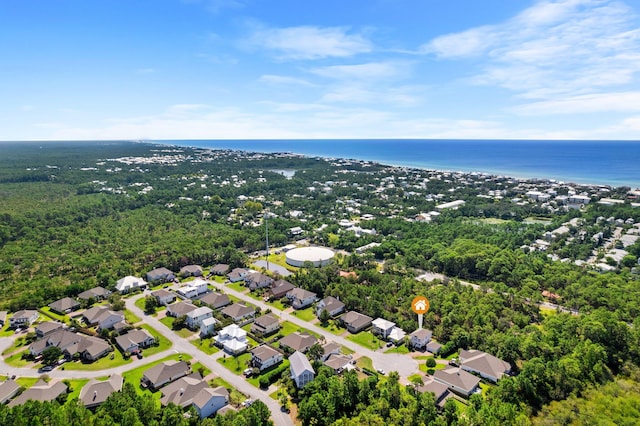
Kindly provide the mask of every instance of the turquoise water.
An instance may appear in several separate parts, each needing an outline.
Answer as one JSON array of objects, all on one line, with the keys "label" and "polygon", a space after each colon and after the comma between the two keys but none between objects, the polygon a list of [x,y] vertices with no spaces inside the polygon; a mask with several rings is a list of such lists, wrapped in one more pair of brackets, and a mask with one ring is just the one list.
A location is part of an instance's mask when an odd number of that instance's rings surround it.
[{"label": "turquoise water", "polygon": [[197,147],[243,150],[258,152],[289,152],[307,155],[334,158],[347,158],[376,161],[384,164],[405,166],[429,169],[489,173],[517,177],[553,179],[569,182],[618,186],[640,187],[640,141],[556,141],[506,140],[173,140],[158,142]]}]

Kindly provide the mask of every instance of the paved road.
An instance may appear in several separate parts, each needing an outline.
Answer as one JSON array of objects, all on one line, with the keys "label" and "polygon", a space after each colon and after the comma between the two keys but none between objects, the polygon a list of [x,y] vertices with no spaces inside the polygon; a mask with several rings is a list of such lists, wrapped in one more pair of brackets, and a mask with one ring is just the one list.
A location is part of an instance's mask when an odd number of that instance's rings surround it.
[{"label": "paved road", "polygon": [[371,358],[373,362],[374,368],[384,370],[385,372],[396,371],[399,373],[402,383],[409,384],[407,377],[419,372],[418,363],[408,355],[398,354],[388,354],[374,351],[359,345],[343,337],[335,335],[320,327],[303,320],[289,313],[280,311],[262,301],[258,301],[243,293],[237,291],[217,282],[209,282],[216,287],[225,292],[259,307],[263,310],[270,309],[282,319],[290,322],[314,332],[325,337],[326,341],[333,341],[354,351],[358,354]]}]

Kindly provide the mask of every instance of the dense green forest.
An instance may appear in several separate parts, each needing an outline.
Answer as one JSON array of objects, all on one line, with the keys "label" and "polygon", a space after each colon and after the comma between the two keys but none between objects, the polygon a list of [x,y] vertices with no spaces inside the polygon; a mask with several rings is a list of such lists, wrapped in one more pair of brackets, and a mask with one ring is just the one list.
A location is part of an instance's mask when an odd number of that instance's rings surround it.
[{"label": "dense green forest", "polygon": [[[209,266],[219,262],[246,266],[250,255],[264,247],[263,210],[271,210],[269,238],[274,246],[293,242],[288,229],[301,225],[310,241],[344,251],[332,267],[297,271],[290,281],[324,296],[337,296],[351,309],[393,321],[409,332],[415,327],[415,317],[407,307],[417,293],[428,297],[432,306],[424,321],[443,345],[444,356],[466,348],[485,350],[511,363],[517,375],[502,380],[484,396],[473,395],[464,416],[450,403],[438,414],[430,397],[400,385],[394,375],[379,381],[374,377],[359,382],[347,374],[342,379],[324,372],[299,395],[299,417],[304,424],[529,424],[584,424],[585,413],[599,408],[605,399],[618,408],[615,417],[622,425],[637,417],[638,366],[640,362],[640,284],[636,268],[640,244],[628,246],[629,258],[614,272],[601,273],[569,262],[552,261],[547,254],[523,249],[548,231],[571,219],[580,217],[589,238],[580,238],[577,228],[552,243],[551,249],[572,260],[586,257],[594,248],[593,233],[612,234],[612,225],[599,225],[601,216],[640,220],[640,210],[627,204],[611,206],[591,205],[584,209],[549,213],[536,204],[516,205],[508,199],[518,194],[495,180],[461,186],[441,179],[430,179],[419,195],[416,189],[401,185],[380,189],[385,179],[424,180],[420,171],[351,163],[347,165],[291,155],[269,155],[115,142],[91,143],[1,144],[0,175],[0,307],[8,309],[37,308],[66,295],[73,296],[95,285],[111,287],[124,275],[140,275],[160,265],[174,270],[191,263]],[[164,419],[173,412],[138,409],[144,401],[128,404],[116,399],[94,414],[71,405],[30,404],[12,409],[0,406],[0,424],[80,424],[137,424],[190,424],[188,420]],[[461,209],[442,212],[435,225],[406,220],[421,211],[433,210],[437,202],[425,194],[449,193],[453,187],[456,197],[467,201]],[[336,221],[355,217],[352,206],[358,203],[358,214],[370,213],[375,219],[360,224],[377,232],[358,236],[339,227]],[[561,304],[580,313],[541,312],[538,305],[543,289],[559,295]],[[245,411],[228,419],[206,420],[206,424],[263,424],[241,418],[263,414]],[[450,278],[426,283],[414,279],[423,271],[439,272]],[[347,254],[370,242],[381,243],[364,255]],[[489,199],[477,196],[493,190],[505,191],[505,199]],[[356,277],[339,278],[338,269],[354,270]],[[297,171],[290,180],[276,171],[280,168]],[[528,216],[544,216],[545,223],[522,221]],[[296,220],[290,211],[304,211],[304,221]],[[462,282],[468,280],[480,286],[479,292]],[[625,189],[612,189],[612,196],[623,194]],[[48,418],[51,422],[25,420]]]}]

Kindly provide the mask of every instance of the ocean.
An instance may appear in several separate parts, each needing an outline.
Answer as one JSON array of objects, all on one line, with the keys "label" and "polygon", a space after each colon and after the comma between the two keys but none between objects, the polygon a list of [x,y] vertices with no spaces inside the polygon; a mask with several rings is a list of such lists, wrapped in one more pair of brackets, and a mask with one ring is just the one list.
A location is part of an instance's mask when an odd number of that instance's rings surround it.
[{"label": "ocean", "polygon": [[240,150],[256,152],[286,152],[330,158],[345,158],[373,161],[388,165],[413,167],[423,169],[474,172],[479,172],[523,178],[553,179],[568,182],[640,188],[640,141],[545,141],[523,140],[332,140],[168,140],[155,142],[184,146]]}]

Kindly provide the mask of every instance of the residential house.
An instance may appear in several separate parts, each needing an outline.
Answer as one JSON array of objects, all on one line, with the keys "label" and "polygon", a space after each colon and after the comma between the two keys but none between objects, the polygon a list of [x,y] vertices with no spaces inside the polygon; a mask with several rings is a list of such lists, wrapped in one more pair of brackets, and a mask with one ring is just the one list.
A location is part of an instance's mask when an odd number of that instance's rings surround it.
[{"label": "residential house", "polygon": [[406,336],[406,332],[400,328],[398,327],[394,327],[388,335],[387,338],[390,341],[397,344],[401,342]]},{"label": "residential house", "polygon": [[132,276],[127,276],[122,278],[116,282],[116,290],[122,294],[125,294],[135,290],[140,289],[146,288],[147,284],[148,283],[141,278]]},{"label": "residential house", "polygon": [[242,323],[250,321],[254,318],[255,314],[255,309],[240,303],[235,303],[226,307],[222,310],[222,314],[230,318],[237,323]]},{"label": "residential house", "polygon": [[352,368],[351,359],[350,357],[340,354],[331,354],[325,359],[323,363],[328,367],[332,369],[337,374],[341,374],[345,370]]},{"label": "residential house", "polygon": [[171,383],[163,387],[161,391],[162,395],[160,401],[162,406],[167,406],[170,402],[183,408],[186,408],[193,403],[193,398],[203,389],[208,387],[207,382],[203,380],[199,373],[193,373],[189,375],[182,377]]},{"label": "residential house", "polygon": [[151,296],[155,298],[158,304],[166,306],[174,302],[177,296],[172,292],[165,289],[162,289],[151,292]]},{"label": "residential house", "polygon": [[307,358],[303,353],[296,351],[289,357],[291,377],[296,384],[296,388],[302,388],[314,379],[315,372]]},{"label": "residential house", "polygon": [[251,361],[251,365],[255,368],[257,368],[261,371],[265,370],[275,365],[280,363],[283,359],[283,355],[279,352],[271,347],[267,345],[260,345],[250,351],[252,356]]},{"label": "residential house", "polygon": [[186,314],[186,326],[192,330],[199,329],[203,320],[207,318],[213,318],[213,310],[208,307],[204,306],[205,307],[200,307]]},{"label": "residential house", "polygon": [[39,318],[39,313],[35,310],[21,310],[16,312],[15,312],[13,316],[9,319],[10,328],[28,327]]},{"label": "residential house", "polygon": [[269,335],[279,330],[280,328],[280,324],[278,319],[275,315],[271,314],[266,314],[257,318],[254,322],[251,327],[251,332],[258,335],[263,336]]},{"label": "residential house", "polygon": [[124,353],[129,353],[131,354],[139,352],[141,349],[149,347],[155,344],[156,339],[145,329],[134,329],[123,335],[117,336],[115,339],[116,343]]},{"label": "residential house", "polygon": [[182,301],[177,303],[171,304],[167,306],[166,315],[172,317],[177,317],[186,316],[190,312],[198,308],[191,303],[186,301]]},{"label": "residential house", "polygon": [[292,306],[295,309],[303,309],[313,304],[318,299],[316,293],[297,287],[288,292],[286,296],[291,300]]},{"label": "residential house", "polygon": [[20,389],[20,385],[13,380],[8,379],[1,383],[0,384],[0,404],[4,404],[12,398],[17,395]]},{"label": "residential house", "polygon": [[487,353],[477,350],[472,349],[470,350],[461,350],[460,353],[459,360],[460,366],[463,370],[478,374],[482,377],[491,381],[496,382],[511,371],[511,367],[509,363]]},{"label": "residential house", "polygon": [[27,389],[7,405],[10,407],[21,405],[30,400],[42,402],[50,402],[55,400],[59,397],[67,392],[67,385],[60,381],[54,380],[48,383],[41,379],[30,388]]},{"label": "residential house", "polygon": [[270,289],[268,293],[268,297],[273,300],[274,299],[280,299],[286,296],[288,292],[297,287],[285,280],[281,279],[276,281],[272,284]]},{"label": "residential house", "polygon": [[171,360],[156,365],[146,370],[143,374],[141,381],[142,384],[154,391],[169,383],[170,383],[190,373],[190,368],[187,362]]},{"label": "residential house", "polygon": [[215,388],[205,388],[199,392],[193,400],[193,405],[200,418],[203,419],[215,414],[218,410],[227,405],[229,401],[229,393],[227,389],[222,386],[219,386]]},{"label": "residential house", "polygon": [[177,290],[177,293],[184,298],[193,299],[202,294],[208,292],[208,284],[205,280],[197,279],[182,287]]},{"label": "residential house", "polygon": [[252,291],[261,288],[269,287],[274,281],[272,278],[264,274],[257,272],[246,275],[245,280],[245,285]]},{"label": "residential house", "polygon": [[332,296],[328,296],[321,300],[316,304],[316,316],[319,318],[323,310],[326,310],[331,317],[335,317],[340,314],[344,312],[345,304],[336,298]]},{"label": "residential house", "polygon": [[91,299],[97,301],[105,299],[112,293],[102,287],[95,287],[85,291],[79,294],[78,298],[85,301],[89,301]]},{"label": "residential house", "polygon": [[473,393],[478,386],[480,382],[479,378],[465,371],[458,367],[451,367],[441,370],[436,370],[432,376],[435,380],[448,386],[449,389],[463,396],[468,397]]},{"label": "residential house", "polygon": [[217,345],[222,347],[226,352],[233,355],[237,355],[246,351],[248,346],[247,335],[246,331],[242,329],[236,324],[232,324],[220,330],[218,334],[214,338]]},{"label": "residential house", "polygon": [[58,330],[63,328],[63,324],[58,322],[48,321],[39,324],[35,326],[36,339],[40,339]]},{"label": "residential house", "polygon": [[212,292],[207,294],[199,299],[203,304],[207,305],[213,309],[220,309],[232,303],[228,295],[223,293],[216,293]]},{"label": "residential house", "polygon": [[154,284],[158,284],[163,283],[170,282],[174,281],[176,277],[174,273],[170,270],[164,267],[160,267],[149,271],[146,275],[146,279],[148,283]]},{"label": "residential house", "polygon": [[69,346],[77,344],[82,339],[82,335],[64,329],[60,329],[45,337],[35,341],[29,345],[29,351],[32,356],[39,356],[47,347],[56,346],[64,351]]},{"label": "residential house", "polygon": [[79,400],[86,408],[90,409],[95,408],[102,404],[113,392],[118,392],[122,389],[123,381],[123,377],[118,374],[112,374],[108,380],[98,381],[100,380],[94,379],[90,380],[82,389],[79,396]]},{"label": "residential house", "polygon": [[372,321],[372,332],[377,335],[385,339],[386,339],[391,331],[396,325],[394,322],[389,321],[382,318],[378,318]]},{"label": "residential house", "polygon": [[200,326],[200,337],[206,337],[214,334],[215,332],[215,326],[218,322],[215,318],[211,317],[202,320]]},{"label": "residential house", "polygon": [[435,402],[438,407],[443,408],[446,401],[448,399],[452,396],[449,390],[448,385],[440,382],[432,378],[429,378],[425,380],[424,384],[417,387],[417,391],[421,393],[430,392],[434,394],[434,398]]},{"label": "residential house", "polygon": [[420,349],[425,349],[427,345],[430,341],[432,337],[432,331],[427,329],[420,328],[416,330],[410,334],[410,344],[413,348]]},{"label": "residential house", "polygon": [[326,361],[330,355],[335,354],[340,354],[341,352],[342,347],[338,344],[334,342],[328,342],[322,346],[323,350],[323,352],[322,361]]},{"label": "residential house", "polygon": [[97,360],[113,350],[112,349],[111,345],[101,338],[89,336],[81,336],[81,339],[77,342],[68,346],[62,351],[66,358],[73,358],[76,354],[83,360],[92,362]]},{"label": "residential house", "polygon": [[349,311],[341,316],[340,319],[341,323],[345,326],[350,333],[354,334],[359,332],[365,329],[371,325],[373,318],[355,311]]},{"label": "residential house", "polygon": [[117,323],[125,320],[124,313],[117,311],[113,311],[105,306],[95,306],[83,312],[83,321],[89,326],[97,326],[101,330],[105,329],[107,330],[112,328]]},{"label": "residential house", "polygon": [[442,345],[441,344],[435,341],[431,340],[426,346],[426,350],[431,353],[434,354],[438,354],[440,351],[442,347]]},{"label": "residential house", "polygon": [[183,267],[179,270],[179,275],[186,278],[187,277],[201,277],[203,274],[203,268],[199,265],[187,265]]},{"label": "residential house", "polygon": [[213,275],[223,276],[227,274],[229,270],[229,265],[227,264],[217,264],[211,268],[210,271]]},{"label": "residential house", "polygon": [[306,332],[301,333],[299,332],[294,332],[282,338],[278,342],[279,346],[284,349],[288,349],[292,351],[306,352],[313,345],[318,342],[316,337]]},{"label": "residential house", "polygon": [[8,313],[7,311],[0,311],[0,328],[2,328],[5,326]]},{"label": "residential house", "polygon": [[242,281],[246,277],[249,272],[247,269],[241,268],[236,268],[231,271],[231,272],[227,273],[227,277],[231,282],[235,282]]},{"label": "residential house", "polygon": [[74,299],[67,297],[65,297],[49,304],[49,308],[54,312],[58,313],[62,315],[69,313],[76,310],[80,307],[80,303]]}]

